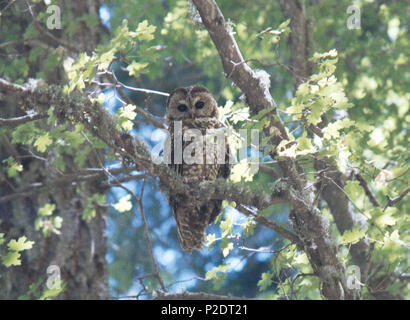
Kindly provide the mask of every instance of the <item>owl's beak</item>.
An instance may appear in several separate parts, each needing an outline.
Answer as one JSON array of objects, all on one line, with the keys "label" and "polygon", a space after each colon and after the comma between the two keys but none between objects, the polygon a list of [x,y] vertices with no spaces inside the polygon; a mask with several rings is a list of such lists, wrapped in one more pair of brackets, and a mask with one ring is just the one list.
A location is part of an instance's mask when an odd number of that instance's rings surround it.
[{"label": "owl's beak", "polygon": [[190,108],[192,109],[189,109],[189,113],[192,119],[194,119],[195,115],[194,109]]}]

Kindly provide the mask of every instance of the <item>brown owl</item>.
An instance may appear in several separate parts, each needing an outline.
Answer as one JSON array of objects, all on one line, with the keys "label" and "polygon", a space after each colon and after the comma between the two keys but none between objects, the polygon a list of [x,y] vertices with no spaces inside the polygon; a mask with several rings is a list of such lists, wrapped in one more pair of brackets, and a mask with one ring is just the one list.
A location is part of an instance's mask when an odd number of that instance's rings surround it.
[{"label": "brown owl", "polygon": [[[177,88],[170,95],[167,102],[167,119],[169,127],[170,160],[169,165],[179,174],[183,177],[185,183],[189,184],[229,177],[230,172],[229,159],[229,147],[223,134],[221,139],[209,134],[212,130],[224,127],[218,120],[217,103],[209,91],[203,86],[195,85],[185,88]],[[222,200],[212,200],[202,204],[200,199],[188,194],[179,194],[168,198],[176,221],[180,243],[182,248],[190,253],[195,249],[201,250],[204,239],[206,227],[214,221],[221,211]]]}]

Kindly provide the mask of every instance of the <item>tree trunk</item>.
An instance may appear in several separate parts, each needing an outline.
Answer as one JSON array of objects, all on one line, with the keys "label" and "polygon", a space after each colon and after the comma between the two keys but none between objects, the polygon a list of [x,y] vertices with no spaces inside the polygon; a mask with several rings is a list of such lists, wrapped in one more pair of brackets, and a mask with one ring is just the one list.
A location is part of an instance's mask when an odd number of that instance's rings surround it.
[{"label": "tree trunk", "polygon": [[[6,240],[17,239],[23,235],[35,243],[32,249],[22,252],[21,265],[7,268],[0,264],[0,299],[15,299],[27,293],[31,284],[40,284],[39,288],[28,297],[37,299],[46,286],[47,279],[57,274],[51,268],[47,274],[47,268],[52,265],[59,267],[61,279],[66,289],[56,298],[61,299],[106,299],[108,294],[108,285],[107,264],[105,260],[106,249],[105,218],[106,209],[96,207],[96,215],[90,222],[86,222],[82,216],[88,198],[96,192],[103,193],[97,180],[74,185],[67,182],[50,187],[50,183],[57,172],[49,163],[55,154],[53,150],[47,152],[47,159],[42,159],[21,145],[12,144],[10,134],[5,134],[0,139],[0,161],[12,156],[23,165],[23,171],[15,178],[1,177],[0,198],[24,189],[25,194],[0,203],[0,233],[5,233]],[[54,41],[52,37],[43,34],[42,41],[46,42],[50,49],[58,48],[64,42],[76,47],[79,52],[84,51],[90,52],[98,42],[98,26],[92,30],[82,23],[78,33],[69,38],[63,30],[47,30],[46,26],[40,22],[40,27],[56,37],[61,43]],[[52,233],[46,237],[33,226],[38,215],[38,209],[48,203],[56,204],[54,214],[63,218],[60,234]],[[27,8],[27,2],[18,2],[17,7],[5,12],[2,18],[4,23],[15,23],[21,26],[34,20],[38,13],[46,11],[46,7],[37,4],[32,6],[34,17]],[[61,14],[71,14],[76,17],[88,14],[98,14],[99,1],[70,1],[65,3],[60,1]],[[18,99],[13,96],[0,95],[0,107],[2,117],[16,117],[24,115],[18,103]],[[47,79],[59,83],[65,83],[64,74],[61,69],[57,69],[47,75]],[[29,64],[29,77],[36,77],[36,72],[44,70],[44,66],[37,61]],[[78,169],[71,156],[64,154],[63,159],[68,172],[74,172]],[[91,152],[86,162],[85,167],[94,167],[98,165],[97,152]],[[26,52],[32,49],[28,44],[15,49]],[[45,128],[47,120],[42,120],[37,123]],[[67,50],[67,56],[72,55],[75,60],[76,53]],[[36,190],[35,183],[45,186]],[[25,30],[22,28],[21,40]],[[102,154],[99,159],[104,159]]]}]

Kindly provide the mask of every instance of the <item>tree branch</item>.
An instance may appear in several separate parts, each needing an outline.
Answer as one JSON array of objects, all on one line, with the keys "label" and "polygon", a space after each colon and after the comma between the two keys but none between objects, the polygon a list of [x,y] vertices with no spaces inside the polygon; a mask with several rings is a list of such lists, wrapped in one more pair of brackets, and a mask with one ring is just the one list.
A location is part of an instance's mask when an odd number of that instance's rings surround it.
[{"label": "tree branch", "polygon": [[33,5],[27,0],[26,1],[26,3],[28,7],[30,13],[33,19],[33,22],[35,26],[40,32],[41,34],[45,35],[54,42],[54,43],[66,48],[73,52],[78,52],[78,49],[76,48],[56,37],[46,29],[43,27],[41,25],[37,18],[37,17],[33,9]]},{"label": "tree branch", "polygon": [[[286,195],[292,206],[292,212],[291,216],[295,230],[303,241],[303,246],[315,273],[319,275],[322,283],[322,292],[328,299],[351,299],[351,292],[346,288],[345,271],[344,267],[337,257],[337,249],[334,242],[330,237],[328,221],[323,217],[318,209],[314,204],[314,195],[306,180],[300,173],[301,169],[295,160],[289,158],[279,163],[284,176],[290,183]],[[247,103],[254,114],[264,109],[270,109],[275,103],[269,91],[270,84],[269,75],[265,72],[254,72],[246,63],[233,36],[230,26],[226,23],[220,10],[214,0],[192,0],[199,12],[202,21],[217,49],[225,72],[245,94]],[[271,118],[268,127],[264,129],[267,136],[271,136],[272,132],[276,132],[272,140],[276,146],[283,140],[289,137],[276,109],[276,116]]]},{"label": "tree branch", "polygon": [[371,203],[376,207],[381,207],[380,203],[378,201],[373,194],[364,178],[360,173],[356,173],[355,176],[364,190]]},{"label": "tree branch", "polygon": [[393,206],[404,198],[406,197],[406,196],[410,191],[410,187],[408,187],[405,191],[398,196],[394,198],[392,198],[388,195],[386,195],[386,197],[388,200],[388,202],[384,208],[383,211],[388,207],[391,206],[389,207]]},{"label": "tree branch", "polygon": [[301,241],[298,237],[298,236],[281,224],[277,222],[269,220],[258,213],[242,204],[239,204],[237,207],[238,210],[248,216],[253,218],[254,220],[260,224],[265,226],[273,230],[284,237],[288,239],[292,242],[298,245],[298,247],[303,247],[303,245]]},{"label": "tree branch", "polygon": [[[34,109],[37,113],[46,114],[50,105],[55,106],[54,114],[60,123],[67,122],[82,123],[84,127],[118,153],[125,159],[130,159],[135,166],[135,170],[140,171],[151,177],[158,177],[165,192],[169,194],[187,193],[187,187],[203,195],[207,195],[204,200],[216,199],[234,201],[238,204],[255,207],[259,209],[263,209],[273,204],[287,201],[284,191],[278,190],[269,195],[261,189],[254,191],[250,190],[246,185],[239,183],[234,184],[223,180],[201,182],[194,188],[188,186],[176,172],[164,164],[154,162],[147,148],[139,139],[134,139],[129,135],[118,130],[113,117],[98,103],[93,103],[85,96],[78,92],[73,92],[69,95],[65,94],[59,86],[47,85],[39,81],[24,86],[16,85],[0,78],[0,90],[18,93],[22,100],[30,109]],[[25,196],[30,194],[34,191],[29,189],[21,190],[19,194],[3,196],[0,201],[6,201],[13,197]]]},{"label": "tree branch", "polygon": [[[120,87],[118,91],[122,99],[129,104],[130,104],[134,105],[137,112],[139,114],[144,118],[150,122],[155,126],[162,129],[167,129],[167,128],[164,123],[165,122],[158,121],[151,113],[147,112],[143,109],[138,106],[136,106],[133,102],[122,90],[122,88],[125,88],[130,90],[132,87],[127,86],[121,83],[117,78],[113,72],[110,73],[108,73],[108,74],[115,83],[115,85],[119,85]],[[162,93],[162,95],[168,96],[170,94]],[[151,91],[152,94],[154,92],[158,94],[158,92],[156,91]]]},{"label": "tree branch", "polygon": [[291,31],[289,40],[291,49],[292,66],[295,88],[297,88],[300,84],[308,79],[310,75],[309,57],[308,46],[308,33],[307,20],[305,14],[304,1],[296,0],[280,0],[280,5],[285,16],[290,19],[290,25]]},{"label": "tree branch", "polygon": [[[166,293],[158,291],[157,290],[158,296],[154,299],[157,300],[249,300],[248,298],[244,298],[231,296],[218,295],[205,293],[201,292],[194,292],[184,291],[180,293]],[[260,300],[258,299],[250,299],[253,300]]]},{"label": "tree branch", "polygon": [[34,121],[40,119],[45,118],[48,116],[45,114],[41,114],[36,113],[32,114],[29,114],[24,116],[12,118],[4,119],[5,118],[0,118],[0,127],[6,126],[9,127],[14,127],[27,122]]}]

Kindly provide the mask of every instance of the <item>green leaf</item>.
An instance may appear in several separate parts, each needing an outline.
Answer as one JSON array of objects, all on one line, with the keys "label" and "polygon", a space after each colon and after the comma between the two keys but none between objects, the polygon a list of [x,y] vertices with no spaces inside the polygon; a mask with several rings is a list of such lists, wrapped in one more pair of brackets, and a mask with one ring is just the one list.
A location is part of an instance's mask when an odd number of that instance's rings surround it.
[{"label": "green leaf", "polygon": [[142,21],[144,22],[139,23],[136,31],[135,32],[131,32],[129,33],[131,37],[137,37],[139,40],[144,41],[149,41],[153,39],[154,39],[154,37],[153,33],[155,32],[156,28],[155,26],[149,25],[148,21],[146,20]]},{"label": "green leaf", "polygon": [[19,171],[20,172],[23,171],[23,166],[12,158],[13,157],[9,157],[9,158],[3,161],[3,162],[7,162],[8,166],[7,169],[7,173],[8,177],[13,178],[17,176]]},{"label": "green leaf", "polygon": [[222,251],[224,257],[228,256],[230,251],[233,249],[233,243],[227,239],[222,239],[220,247]]},{"label": "green leaf", "polygon": [[222,273],[226,272],[229,268],[229,264],[224,264],[213,268],[213,269],[207,272],[205,276],[205,280],[209,280],[214,279],[217,277],[218,273]]},{"label": "green leaf", "polygon": [[335,121],[336,122],[330,123],[326,128],[322,129],[324,136],[325,139],[338,138],[340,135],[339,130],[352,126],[356,123],[355,122],[347,118],[344,119]]},{"label": "green leaf", "polygon": [[255,120],[260,120],[265,116],[268,114],[273,113],[275,111],[276,107],[277,106],[273,106],[271,107],[266,109],[262,109],[262,110],[258,112],[259,113],[251,118]]},{"label": "green leaf", "polygon": [[53,218],[52,223],[53,225],[56,229],[60,229],[62,226],[63,218],[59,216],[57,216]]},{"label": "green leaf", "polygon": [[35,299],[39,298],[41,295],[40,286],[41,288],[42,283],[42,279],[39,279],[39,280],[31,284],[30,283],[29,289],[25,294],[18,297],[18,300],[30,300],[34,298]]},{"label": "green leaf", "polygon": [[148,63],[141,63],[134,61],[129,65],[128,64],[127,70],[129,71],[129,75],[137,77],[141,72],[139,72],[148,66]]},{"label": "green leaf", "polygon": [[39,131],[39,129],[35,127],[35,123],[36,122],[32,121],[24,124],[21,124],[14,129],[11,134],[12,138],[12,142],[13,144],[17,143],[30,144],[34,139],[33,135],[36,135]]},{"label": "green leaf", "polygon": [[36,242],[32,241],[27,241],[27,239],[24,235],[17,240],[17,241],[13,239],[9,241],[8,246],[9,250],[12,250],[17,252],[25,250],[31,249],[33,245]]},{"label": "green leaf", "polygon": [[16,266],[21,265],[21,262],[20,257],[21,257],[20,253],[16,251],[11,251],[13,252],[9,252],[6,256],[2,257],[2,262],[4,266],[8,267],[12,266]]},{"label": "green leaf", "polygon": [[115,57],[116,49],[114,48],[102,54],[99,60],[98,66],[98,70],[103,70],[107,69]]},{"label": "green leaf", "polygon": [[307,256],[305,252],[301,252],[303,253],[297,253],[294,257],[294,264],[301,265],[308,265],[309,263],[308,257]]},{"label": "green leaf", "polygon": [[49,135],[48,131],[47,133],[38,138],[35,142],[34,145],[37,149],[40,152],[44,152],[46,151],[48,146],[52,144],[52,141],[49,136]]},{"label": "green leaf", "polygon": [[362,189],[361,189],[359,181],[347,181],[345,186],[344,189],[349,196],[353,198],[355,198],[362,193]]},{"label": "green leaf", "polygon": [[252,181],[253,179],[254,174],[251,165],[252,164],[246,160],[248,159],[246,159],[242,160],[233,166],[231,170],[230,180],[233,182],[239,182],[243,179],[245,181]]},{"label": "green leaf", "polygon": [[317,151],[316,147],[312,145],[311,139],[310,139],[306,137],[301,137],[296,140],[297,144],[297,155],[304,155],[316,152]]},{"label": "green leaf", "polygon": [[137,115],[137,113],[133,110],[137,109],[135,105],[134,105],[129,104],[123,107],[121,107],[117,112],[118,117],[119,115],[119,125],[125,130],[131,130],[133,127],[133,122],[129,120],[134,120]]},{"label": "green leaf", "polygon": [[208,234],[206,240],[206,247],[207,245],[209,249],[215,244],[216,240],[215,234]]},{"label": "green leaf", "polygon": [[247,219],[246,222],[241,224],[241,226],[243,230],[245,236],[247,237],[254,234],[255,226],[256,228],[256,223],[251,219]]},{"label": "green leaf", "polygon": [[261,280],[258,281],[257,286],[258,286],[260,291],[264,291],[272,284],[273,280],[273,273],[269,272],[264,272],[266,273],[262,273],[262,277]]},{"label": "green leaf", "polygon": [[83,211],[82,218],[86,221],[88,222],[92,220],[96,215],[96,211],[94,207],[86,207]]},{"label": "green leaf", "polygon": [[231,234],[233,230],[233,223],[231,215],[230,216],[227,212],[225,215],[225,220],[220,222],[220,228],[223,232],[222,234],[222,238],[224,238]]},{"label": "green leaf", "polygon": [[44,227],[44,219],[41,217],[39,217],[35,219],[34,226],[36,231],[38,231]]},{"label": "green leaf", "polygon": [[318,100],[314,102],[313,102],[310,107],[310,113],[307,118],[308,122],[309,123],[317,125],[321,120],[321,115],[326,111],[326,107],[322,100]]},{"label": "green leaf", "polygon": [[218,107],[218,112],[220,120],[221,119],[223,119],[225,115],[230,113],[231,112],[231,108],[233,105],[233,101],[232,101],[228,99],[226,102],[224,107]]},{"label": "green leaf", "polygon": [[52,289],[50,289],[46,287],[43,292],[39,300],[49,300],[55,297],[56,297],[65,290],[66,286],[65,282],[61,280],[55,280],[55,282]]},{"label": "green leaf", "polygon": [[362,228],[358,225],[356,225],[350,230],[346,230],[343,234],[341,238],[343,244],[354,244],[356,243],[366,235],[366,229],[360,229]]},{"label": "green leaf", "polygon": [[42,216],[48,216],[52,215],[53,211],[56,209],[56,205],[54,204],[50,204],[48,203],[46,204],[38,210],[39,215]]},{"label": "green leaf", "polygon": [[375,220],[376,224],[380,225],[381,226],[390,226],[395,225],[397,221],[396,218],[393,217],[394,214],[398,212],[397,208],[391,207],[387,207],[385,211],[383,212],[382,213],[380,209],[380,214]]}]

